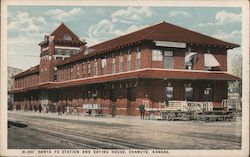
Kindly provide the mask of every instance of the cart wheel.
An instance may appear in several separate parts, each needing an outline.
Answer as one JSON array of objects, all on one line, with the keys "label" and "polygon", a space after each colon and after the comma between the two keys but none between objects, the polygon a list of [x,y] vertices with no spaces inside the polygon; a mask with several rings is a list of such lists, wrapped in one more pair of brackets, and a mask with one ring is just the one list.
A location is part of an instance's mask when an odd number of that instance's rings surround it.
[{"label": "cart wheel", "polygon": [[185,121],[191,120],[190,119],[190,117],[187,113],[183,113],[181,119]]},{"label": "cart wheel", "polygon": [[173,113],[169,113],[167,116],[167,120],[172,121],[175,119],[175,114]]},{"label": "cart wheel", "polygon": [[214,122],[215,120],[215,118],[214,117],[210,117],[209,120],[210,122]]},{"label": "cart wheel", "polygon": [[236,115],[234,113],[230,113],[228,119],[228,120],[232,122],[232,121],[236,121]]}]

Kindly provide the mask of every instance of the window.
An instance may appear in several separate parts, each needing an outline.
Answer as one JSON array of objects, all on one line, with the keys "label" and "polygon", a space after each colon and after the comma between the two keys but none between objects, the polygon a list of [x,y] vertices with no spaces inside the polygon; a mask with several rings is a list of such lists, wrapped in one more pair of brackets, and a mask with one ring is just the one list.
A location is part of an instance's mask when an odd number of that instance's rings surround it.
[{"label": "window", "polygon": [[107,59],[106,58],[107,57],[103,58],[101,62],[102,62],[102,71],[103,75],[107,74]]},{"label": "window", "polygon": [[76,67],[77,69],[76,78],[79,78],[79,64],[77,64]]},{"label": "window", "polygon": [[116,56],[112,55],[112,73],[115,73],[115,57]]},{"label": "window", "polygon": [[97,76],[98,74],[97,62],[95,58],[94,63],[94,76]]},{"label": "window", "polygon": [[79,50],[73,49],[72,52],[72,54],[75,54],[79,52]]},{"label": "window", "polygon": [[122,72],[123,70],[123,58],[122,53],[120,53],[119,60],[119,72]]},{"label": "window", "polygon": [[62,55],[62,49],[56,49],[56,53],[55,51],[56,55]]},{"label": "window", "polygon": [[173,87],[169,86],[167,87],[165,87],[165,101],[167,105],[169,101],[172,100],[173,100]]},{"label": "window", "polygon": [[90,78],[91,71],[90,67],[90,63],[88,61],[88,75]]},{"label": "window", "polygon": [[173,67],[173,51],[164,51],[164,68],[168,69],[172,69]]},{"label": "window", "polygon": [[67,65],[65,69],[66,71],[65,73],[66,77],[65,79],[68,80],[68,66]]},{"label": "window", "polygon": [[193,88],[190,83],[186,84],[185,85],[185,100],[190,101],[194,100],[193,99]]},{"label": "window", "polygon": [[127,60],[127,71],[130,71],[131,69],[131,53],[132,52],[128,51]]},{"label": "window", "polygon": [[69,49],[65,49],[64,51],[65,55],[70,55],[70,50]]},{"label": "window", "polygon": [[189,46],[188,51],[189,52],[185,52],[185,69],[191,70],[193,66],[196,62],[197,54],[196,52],[191,52],[191,48]]},{"label": "window", "polygon": [[65,34],[63,37],[64,40],[71,41],[72,39],[72,38],[69,34]]},{"label": "window", "polygon": [[204,101],[211,102],[212,100],[212,89],[210,84],[208,84],[206,88],[204,90]]},{"label": "window", "polygon": [[141,64],[140,60],[141,56],[141,53],[139,47],[137,47],[136,52],[136,70],[139,69],[140,69]]},{"label": "window", "polygon": [[197,54],[196,52],[186,52],[185,55],[185,69],[191,70],[193,66],[196,62]]},{"label": "window", "polygon": [[86,70],[85,63],[83,63],[82,66],[82,77],[85,78],[85,72],[86,74],[85,68]]},{"label": "window", "polygon": [[162,52],[159,50],[152,50],[152,60],[155,61],[162,61],[163,59]]},{"label": "window", "polygon": [[73,65],[71,65],[70,70],[70,79],[73,79]]},{"label": "window", "polygon": [[64,80],[64,69],[62,67],[61,74],[61,79]]},{"label": "window", "polygon": [[211,54],[209,53],[205,53],[204,56],[204,68],[207,72],[208,71],[220,70],[220,64],[216,58]]}]

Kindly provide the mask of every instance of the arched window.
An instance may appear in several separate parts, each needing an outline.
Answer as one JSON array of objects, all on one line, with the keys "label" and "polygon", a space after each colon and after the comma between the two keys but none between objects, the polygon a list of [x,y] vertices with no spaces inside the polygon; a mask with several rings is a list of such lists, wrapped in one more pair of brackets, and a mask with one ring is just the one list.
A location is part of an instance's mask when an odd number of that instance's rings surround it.
[{"label": "arched window", "polygon": [[68,41],[72,40],[72,38],[69,34],[65,34],[63,37],[63,39]]}]

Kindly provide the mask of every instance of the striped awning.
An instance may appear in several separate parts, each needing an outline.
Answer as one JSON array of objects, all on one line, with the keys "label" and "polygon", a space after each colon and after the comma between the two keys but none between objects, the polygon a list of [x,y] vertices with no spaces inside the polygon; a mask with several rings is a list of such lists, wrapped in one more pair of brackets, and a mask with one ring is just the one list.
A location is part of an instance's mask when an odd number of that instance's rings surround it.
[{"label": "striped awning", "polygon": [[205,67],[216,67],[220,66],[220,65],[216,58],[211,54],[205,54],[204,57],[205,62],[204,60],[205,64],[204,62]]}]

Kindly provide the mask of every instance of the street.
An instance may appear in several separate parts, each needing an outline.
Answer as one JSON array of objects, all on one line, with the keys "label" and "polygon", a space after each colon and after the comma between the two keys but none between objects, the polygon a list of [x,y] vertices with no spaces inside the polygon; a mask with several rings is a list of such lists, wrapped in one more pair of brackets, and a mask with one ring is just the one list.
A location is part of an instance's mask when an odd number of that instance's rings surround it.
[{"label": "street", "polygon": [[40,113],[17,111],[8,111],[8,149],[81,149],[162,149],[237,149],[241,149],[241,119],[239,118],[234,122],[222,122],[186,121],[168,121],[146,120],[141,120],[140,117],[130,116],[121,116],[111,117],[109,114],[101,117],[86,117],[82,115],[77,116],[69,115],[63,115],[59,116],[55,113]]}]

